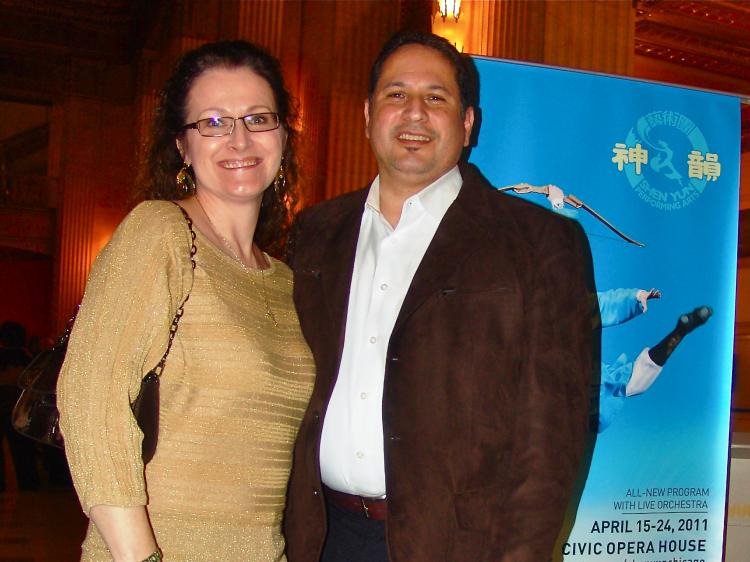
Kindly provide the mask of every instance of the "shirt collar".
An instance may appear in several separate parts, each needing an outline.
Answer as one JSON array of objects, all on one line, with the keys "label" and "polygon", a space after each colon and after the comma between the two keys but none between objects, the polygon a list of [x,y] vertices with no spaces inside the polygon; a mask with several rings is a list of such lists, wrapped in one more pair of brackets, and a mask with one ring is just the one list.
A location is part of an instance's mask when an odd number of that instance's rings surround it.
[{"label": "shirt collar", "polygon": [[[405,206],[410,200],[417,200],[426,211],[435,219],[441,220],[450,206],[457,197],[463,182],[458,166],[454,166],[449,171],[429,185],[407,199],[404,203]],[[380,179],[379,174],[373,181],[370,187],[366,201],[365,206],[380,214],[379,203]]]}]

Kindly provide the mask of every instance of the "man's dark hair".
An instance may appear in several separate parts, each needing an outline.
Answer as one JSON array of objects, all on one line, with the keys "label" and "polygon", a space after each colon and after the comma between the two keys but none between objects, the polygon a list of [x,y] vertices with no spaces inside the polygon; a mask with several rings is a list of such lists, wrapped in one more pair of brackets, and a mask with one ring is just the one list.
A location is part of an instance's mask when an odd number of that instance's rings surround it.
[{"label": "man's dark hair", "polygon": [[368,96],[370,103],[382,71],[383,66],[388,58],[397,50],[406,45],[415,44],[436,50],[453,66],[460,95],[462,113],[469,107],[476,107],[477,99],[478,82],[476,70],[470,58],[460,53],[449,41],[435,34],[418,31],[399,31],[386,42],[379,53],[371,69]]}]

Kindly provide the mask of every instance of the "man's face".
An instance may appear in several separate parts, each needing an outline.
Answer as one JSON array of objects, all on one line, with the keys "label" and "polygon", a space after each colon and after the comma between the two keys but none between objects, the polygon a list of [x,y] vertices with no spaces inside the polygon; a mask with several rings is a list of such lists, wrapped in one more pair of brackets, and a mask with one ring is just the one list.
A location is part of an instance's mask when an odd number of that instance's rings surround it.
[{"label": "man's face", "polygon": [[462,117],[459,90],[451,63],[439,51],[417,44],[409,44],[398,49],[386,60],[370,101],[365,102],[366,135],[370,142],[377,160],[382,185],[392,185],[399,188],[422,189],[451,169],[459,160],[463,147],[468,145],[474,118],[473,108],[468,107]]}]

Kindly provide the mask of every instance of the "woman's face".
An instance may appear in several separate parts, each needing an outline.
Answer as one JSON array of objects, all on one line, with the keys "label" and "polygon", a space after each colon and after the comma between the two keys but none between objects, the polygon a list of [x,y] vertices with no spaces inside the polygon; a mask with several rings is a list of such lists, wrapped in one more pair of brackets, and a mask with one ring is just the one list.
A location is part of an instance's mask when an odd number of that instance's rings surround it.
[{"label": "woman's face", "polygon": [[[265,189],[270,185],[279,169],[286,137],[284,127],[262,132],[249,132],[241,120],[236,122],[232,134],[220,137],[204,137],[195,129],[186,130],[183,137],[177,141],[177,145],[186,163],[192,166],[195,174],[197,191],[221,198],[239,201],[261,200]],[[212,117],[239,117],[254,113],[277,112],[274,95],[267,81],[246,67],[209,69],[194,80],[187,99],[186,124]]]}]

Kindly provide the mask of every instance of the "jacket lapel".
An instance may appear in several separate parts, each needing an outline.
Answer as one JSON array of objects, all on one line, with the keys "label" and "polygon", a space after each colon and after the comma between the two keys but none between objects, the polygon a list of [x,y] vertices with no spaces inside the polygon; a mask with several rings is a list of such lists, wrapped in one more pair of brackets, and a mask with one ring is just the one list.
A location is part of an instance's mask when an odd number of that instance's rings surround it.
[{"label": "jacket lapel", "polygon": [[473,211],[479,204],[481,186],[472,173],[467,174],[462,167],[463,185],[455,202],[450,206],[443,218],[415,274],[396,321],[393,332],[394,335],[417,308],[421,306],[430,296],[443,289],[447,289],[450,278],[469,256],[486,240],[487,234],[477,221]]},{"label": "jacket lapel", "polygon": [[357,243],[367,190],[364,190],[362,197],[355,197],[346,209],[328,225],[324,226],[326,232],[330,233],[329,243],[323,243],[323,247],[328,248],[324,254],[320,268],[320,282],[324,303],[328,314],[333,336],[337,338],[339,360],[343,349],[347,311]]}]

